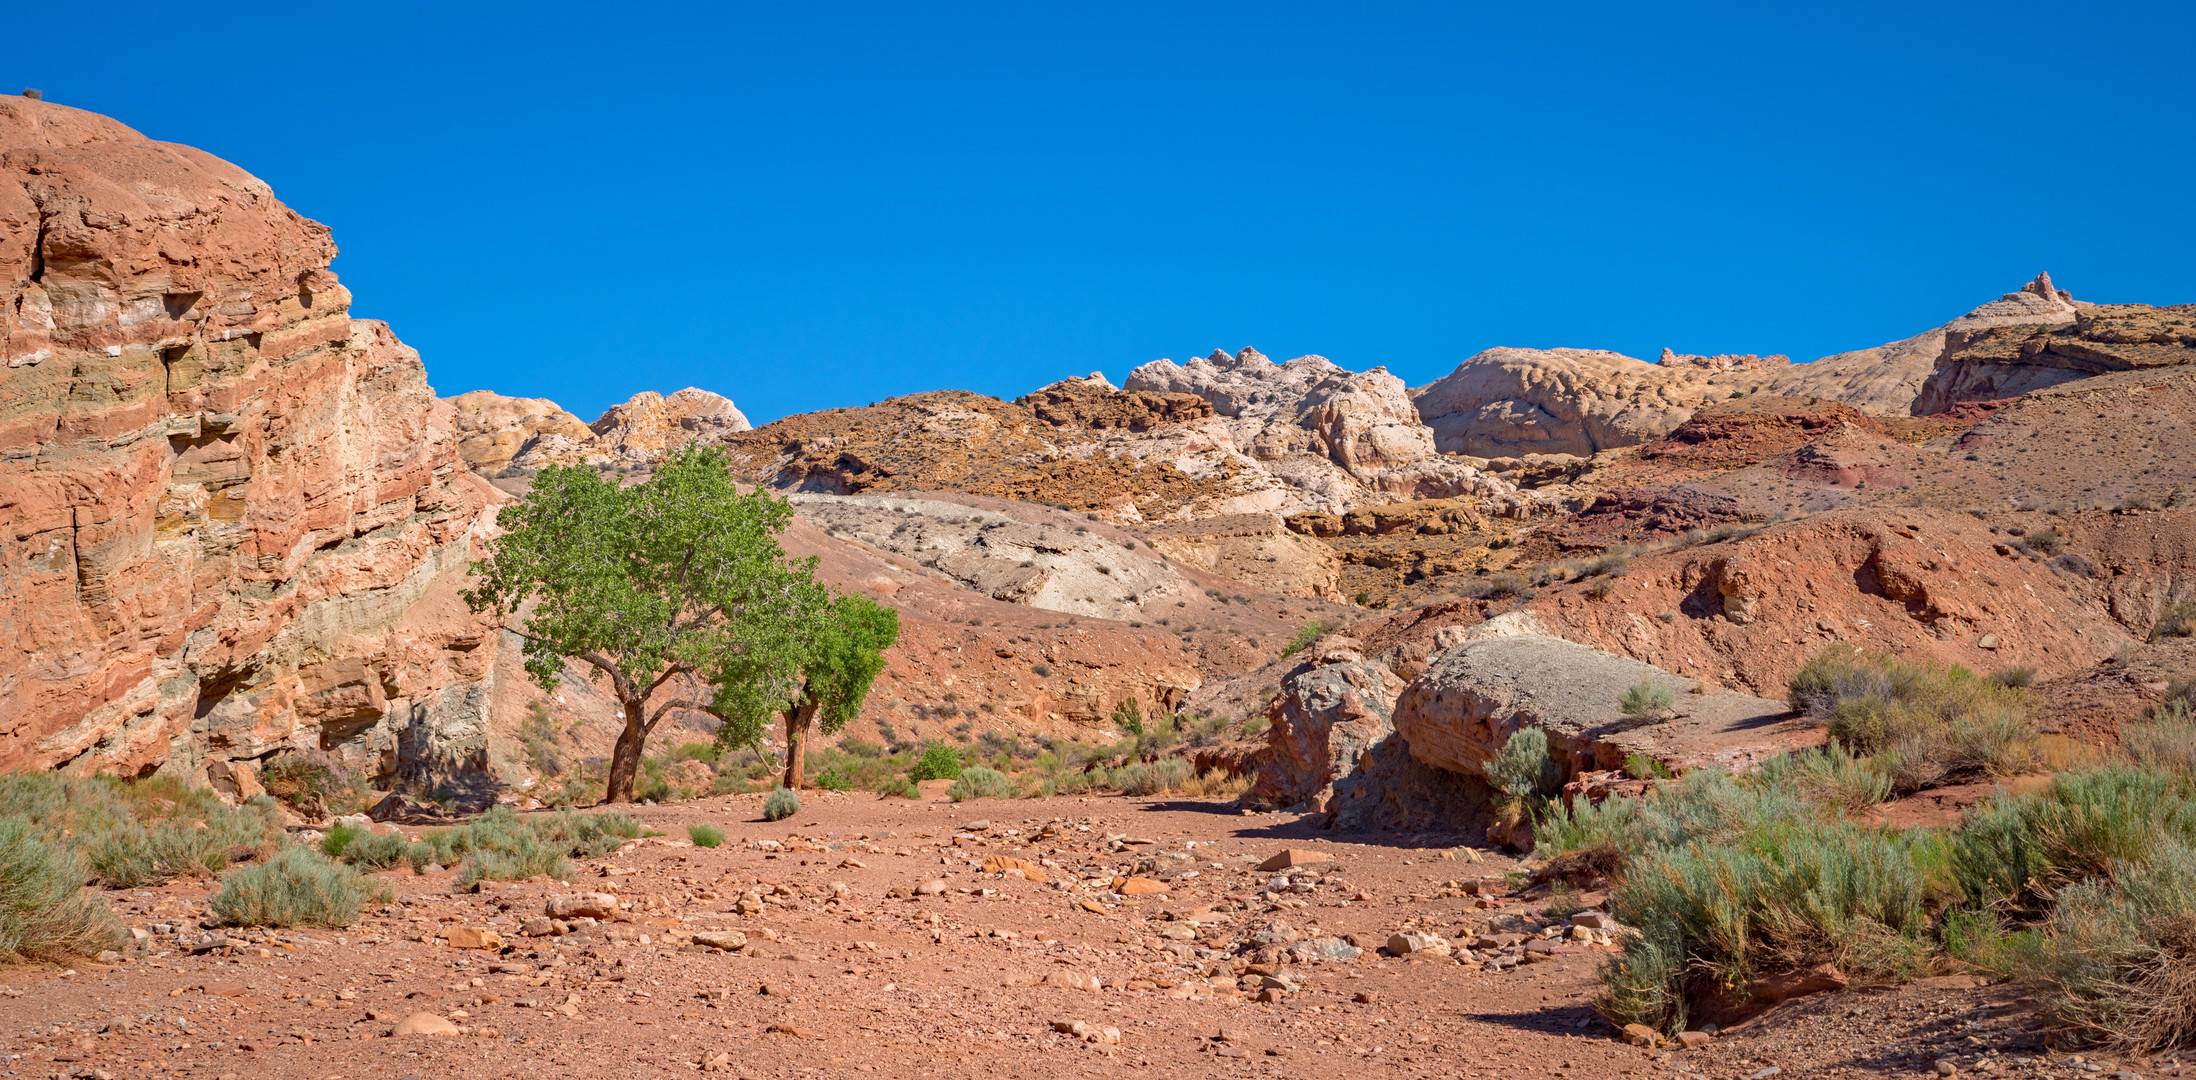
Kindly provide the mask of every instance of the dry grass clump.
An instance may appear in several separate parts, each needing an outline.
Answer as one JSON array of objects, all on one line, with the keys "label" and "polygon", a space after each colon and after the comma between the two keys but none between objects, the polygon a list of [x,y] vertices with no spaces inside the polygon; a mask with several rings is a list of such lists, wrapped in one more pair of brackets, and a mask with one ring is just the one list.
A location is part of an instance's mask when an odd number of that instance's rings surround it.
[{"label": "dry grass clump", "polygon": [[2092,880],[2070,887],[2062,894],[2021,973],[2048,1017],[2062,1028],[2123,1053],[2146,1054],[2188,1043],[2196,1033],[2196,851],[2176,840],[2159,847],[2144,864],[2116,866],[2109,880]]},{"label": "dry grass clump", "polygon": [[271,860],[231,872],[224,877],[222,887],[209,901],[209,909],[222,924],[236,926],[296,926],[341,927],[353,924],[367,902],[388,896],[386,886],[359,872],[301,847],[287,847]]},{"label": "dry grass clump", "polygon": [[235,809],[222,804],[210,789],[190,788],[168,777],[141,781],[60,776],[52,773],[25,773],[0,778],[0,818],[18,818],[50,837],[64,839],[81,854],[98,881],[111,888],[134,888],[185,876],[213,877],[235,860],[273,851],[282,833],[273,802],[260,796]]},{"label": "dry grass clump", "polygon": [[2024,689],[1979,676],[1961,665],[1908,664],[1887,654],[1863,652],[1840,644],[1809,662],[1788,681],[1793,707],[1826,725],[1833,736],[1857,754],[1871,756],[1892,779],[1892,790],[1901,794],[1977,776],[2008,776],[2035,769],[2040,759],[2037,733],[2030,722],[2031,702]]},{"label": "dry grass clump", "polygon": [[60,961],[93,954],[120,943],[121,931],[105,905],[84,890],[85,867],[77,853],[51,840],[22,817],[0,817],[0,961]]}]

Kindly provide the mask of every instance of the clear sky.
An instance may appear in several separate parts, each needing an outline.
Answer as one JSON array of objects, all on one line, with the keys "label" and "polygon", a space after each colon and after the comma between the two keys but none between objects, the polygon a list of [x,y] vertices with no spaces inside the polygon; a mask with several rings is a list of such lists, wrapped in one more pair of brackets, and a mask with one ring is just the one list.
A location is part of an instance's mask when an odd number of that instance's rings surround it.
[{"label": "clear sky", "polygon": [[552,397],[586,419],[636,391],[697,385],[729,395],[755,420],[926,389],[962,388],[1011,397],[1061,377],[1253,345],[1278,359],[1315,351],[1355,370],[1383,364],[1417,386],[1491,345],[1823,355],[1918,333],[2047,269],[2081,300],[2196,302],[2196,6],[2188,3],[1484,4],[567,4],[150,4],[39,5],[12,16],[0,77],[235,161],[334,232],[357,314],[385,319],[423,354],[436,389]]}]

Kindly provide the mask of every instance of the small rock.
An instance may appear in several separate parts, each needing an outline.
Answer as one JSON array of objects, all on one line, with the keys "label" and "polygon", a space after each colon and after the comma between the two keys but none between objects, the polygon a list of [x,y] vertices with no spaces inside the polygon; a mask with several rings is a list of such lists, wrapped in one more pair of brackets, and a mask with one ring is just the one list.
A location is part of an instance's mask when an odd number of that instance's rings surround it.
[{"label": "small rock", "polygon": [[1260,872],[1268,872],[1330,861],[1330,856],[1321,852],[1294,848],[1283,850],[1261,863],[1257,868]]},{"label": "small rock", "polygon": [[1631,1023],[1624,1026],[1622,1033],[1625,1042],[1630,1045],[1652,1049],[1660,1046],[1664,1042],[1661,1034],[1651,1027],[1636,1023]]},{"label": "small rock", "polygon": [[556,922],[545,916],[533,916],[524,920],[521,925],[520,932],[522,936],[533,937],[551,936],[556,933]]},{"label": "small rock", "polygon": [[1153,895],[1169,891],[1166,883],[1146,877],[1130,877],[1118,883],[1115,890],[1123,896]]},{"label": "small rock", "polygon": [[761,993],[765,996],[784,998],[790,998],[793,994],[793,989],[789,984],[779,983],[771,983],[761,986]]},{"label": "small rock", "polygon": [[916,893],[920,896],[933,897],[942,895],[947,891],[948,885],[941,879],[931,879],[923,882],[916,887]]},{"label": "small rock", "polygon": [[479,949],[494,950],[502,948],[503,942],[499,934],[489,930],[461,927],[451,927],[443,933],[450,947],[460,949]]},{"label": "small rock", "polygon": [[607,919],[614,917],[618,909],[618,901],[614,895],[600,892],[550,896],[546,901],[545,914],[551,918],[565,919],[580,917]]},{"label": "small rock", "polygon": [[1448,941],[1440,936],[1408,932],[1391,935],[1387,943],[1388,951],[1398,957],[1424,953],[1441,956],[1450,956],[1451,947]]},{"label": "small rock", "polygon": [[1353,1002],[1360,1004],[1374,1004],[1380,999],[1377,991],[1367,991],[1357,991],[1352,998]]},{"label": "small rock", "polygon": [[1690,1030],[1679,1033],[1676,1040],[1686,1049],[1696,1049],[1707,1046],[1713,1041],[1714,1036],[1704,1031],[1694,1030]]},{"label": "small rock", "polygon": [[1948,1077],[1956,1075],[1959,1070],[1956,1062],[1949,1059],[1939,1059],[1933,1063],[1934,1072],[1938,1075]]},{"label": "small rock", "polygon": [[1043,984],[1051,987],[1089,992],[1096,992],[1102,989],[1102,981],[1095,976],[1066,969],[1055,969],[1047,974]]},{"label": "small rock", "polygon": [[431,1013],[420,1012],[410,1015],[396,1025],[393,1034],[397,1036],[416,1035],[439,1035],[454,1036],[460,1033],[457,1025],[445,1018]]},{"label": "small rock", "polygon": [[723,951],[733,951],[744,949],[748,943],[747,935],[739,931],[696,932],[692,937],[692,941],[696,944]]}]

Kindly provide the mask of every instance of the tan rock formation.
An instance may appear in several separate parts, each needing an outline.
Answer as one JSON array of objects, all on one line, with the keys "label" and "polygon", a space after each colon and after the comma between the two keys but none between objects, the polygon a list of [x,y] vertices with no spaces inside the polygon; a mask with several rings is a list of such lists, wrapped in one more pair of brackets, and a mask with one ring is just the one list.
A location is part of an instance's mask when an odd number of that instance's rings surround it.
[{"label": "tan rock formation", "polygon": [[1340,560],[1329,546],[1292,531],[1273,515],[1228,515],[1185,523],[1161,525],[1146,532],[1151,547],[1176,560],[1197,567],[1215,575],[1275,594],[1340,600]]},{"label": "tan rock formation", "polygon": [[[1911,410],[1918,416],[1943,412],[1962,402],[2000,400],[2108,373],[2196,364],[2196,305],[2157,307],[2146,305],[2048,305],[2030,291],[2007,296],[2020,298],[2022,310],[2063,317],[2055,322],[1985,324],[1948,331],[1943,352]],[[2050,289],[2048,277],[2040,277],[2036,289]]]},{"label": "tan rock formation", "polygon": [[447,398],[455,410],[460,455],[475,471],[490,475],[509,466],[517,455],[536,437],[548,433],[580,444],[592,441],[595,434],[584,422],[547,399],[509,397],[481,389]]},{"label": "tan rock formation", "polygon": [[1284,484],[1302,493],[1287,509],[1345,510],[1368,502],[1467,495],[1497,497],[1514,494],[1513,487],[1464,462],[1440,457],[1402,381],[1381,368],[1353,373],[1313,354],[1279,364],[1247,347],[1231,357],[1222,350],[1180,366],[1162,358],[1134,369],[1124,383],[1126,390],[1193,394],[1208,401],[1240,447]]},{"label": "tan rock formation", "polygon": [[1666,346],[1657,361],[1658,366],[1673,368],[1691,368],[1713,373],[1776,371],[1791,365],[1790,357],[1781,354],[1773,354],[1765,357],[1752,354],[1723,354],[1708,356],[1677,353]]},{"label": "tan rock formation", "polygon": [[352,756],[381,775],[436,762],[458,769],[484,755],[483,724],[498,642],[494,626],[466,612],[458,584],[500,498],[458,460],[452,409],[434,399],[418,357],[379,323],[349,317],[349,294],[325,268],[336,253],[327,229],[283,206],[256,177],[193,148],[155,142],[110,119],[41,101],[5,97],[0,102],[0,489],[9,552],[0,571],[0,768],[205,775],[206,765],[305,746]]}]

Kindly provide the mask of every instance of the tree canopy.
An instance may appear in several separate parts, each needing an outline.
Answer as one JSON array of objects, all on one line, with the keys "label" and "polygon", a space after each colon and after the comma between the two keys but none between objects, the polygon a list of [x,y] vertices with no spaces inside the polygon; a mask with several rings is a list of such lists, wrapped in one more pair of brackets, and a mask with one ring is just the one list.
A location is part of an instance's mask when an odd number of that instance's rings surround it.
[{"label": "tree canopy", "polygon": [[629,802],[645,739],[659,721],[679,709],[697,709],[735,718],[743,705],[792,693],[810,665],[817,611],[837,606],[813,578],[814,560],[788,561],[776,538],[792,518],[790,505],[762,491],[740,493],[719,450],[690,447],[668,454],[649,481],[626,487],[588,467],[550,467],[537,474],[528,495],[498,514],[503,534],[492,541],[490,557],[473,566],[479,585],[465,596],[475,611],[493,610],[522,639],[527,671],[546,689],[553,689],[567,659],[584,662],[608,679],[626,720],[612,757],[607,798]]},{"label": "tree canopy", "polygon": [[768,657],[773,670],[755,676],[719,679],[720,694],[712,708],[725,722],[718,732],[720,743],[732,746],[758,746],[773,714],[783,717],[787,754],[785,787],[801,787],[805,736],[813,729],[824,735],[834,734],[860,712],[868,691],[885,666],[882,652],[896,642],[900,628],[896,611],[858,595],[828,596],[819,591],[809,596],[785,652]]}]

